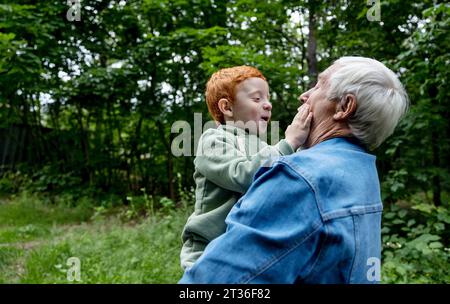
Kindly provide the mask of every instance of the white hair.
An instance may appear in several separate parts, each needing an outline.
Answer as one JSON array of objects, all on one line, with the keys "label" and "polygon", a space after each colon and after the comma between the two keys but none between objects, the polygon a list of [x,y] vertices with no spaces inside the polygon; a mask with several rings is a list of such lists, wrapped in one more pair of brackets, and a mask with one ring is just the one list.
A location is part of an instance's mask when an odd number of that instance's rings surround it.
[{"label": "white hair", "polygon": [[389,136],[393,133],[395,128],[400,120],[407,111],[409,104],[408,96],[403,86],[393,71],[377,60],[363,57],[340,57],[334,64],[336,70],[331,73],[328,80],[329,84],[328,99],[342,101],[346,94],[353,94],[356,98],[356,110],[353,116],[349,120],[349,126],[353,135],[365,144],[372,149],[377,147]]}]

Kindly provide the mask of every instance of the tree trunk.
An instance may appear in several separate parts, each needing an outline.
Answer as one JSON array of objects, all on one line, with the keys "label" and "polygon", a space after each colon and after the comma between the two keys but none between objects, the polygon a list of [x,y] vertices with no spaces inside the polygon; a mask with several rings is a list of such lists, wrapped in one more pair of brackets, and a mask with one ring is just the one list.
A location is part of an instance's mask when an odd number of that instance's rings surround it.
[{"label": "tree trunk", "polygon": [[171,152],[171,149],[170,144],[174,133],[170,133],[170,138],[169,142],[165,137],[164,127],[161,121],[157,121],[157,124],[159,132],[160,137],[167,151],[167,163],[168,185],[168,189],[169,197],[173,200],[175,200],[175,191],[174,182],[175,182],[173,170],[173,156]]},{"label": "tree trunk", "polygon": [[309,84],[309,88],[313,87],[316,83],[318,71],[317,70],[317,58],[316,51],[317,47],[316,34],[315,35],[316,29],[316,19],[315,10],[314,5],[315,7],[314,1],[310,1],[308,7],[309,5],[309,10],[308,27],[309,31],[308,36],[307,53],[308,73],[309,79],[310,77]]},{"label": "tree trunk", "polygon": [[[441,192],[440,177],[439,172],[436,172],[433,177],[432,181],[433,197],[433,201],[435,206],[440,206],[442,202],[441,201]],[[434,130],[432,133],[432,158],[433,166],[436,170],[440,168],[439,153],[439,142],[437,133]]]},{"label": "tree trunk", "polygon": [[85,164],[82,169],[82,177],[83,181],[88,180],[90,185],[92,185],[92,175],[90,169],[89,149],[88,144],[87,135],[84,129],[83,122],[83,117],[81,105],[78,102],[77,107],[78,114],[77,117],[78,127],[80,131],[80,142],[85,162]]},{"label": "tree trunk", "polygon": [[[431,134],[432,162],[432,166],[435,171],[433,175],[432,182],[433,202],[435,206],[441,206],[441,185],[440,170],[441,166],[440,157],[440,146],[443,141],[440,136],[442,132],[437,125],[431,125]],[[428,90],[428,94],[431,100],[436,100],[438,93],[438,88],[432,83]],[[431,75],[435,75],[434,73],[434,69],[430,70]],[[435,113],[439,114],[437,109]]]}]

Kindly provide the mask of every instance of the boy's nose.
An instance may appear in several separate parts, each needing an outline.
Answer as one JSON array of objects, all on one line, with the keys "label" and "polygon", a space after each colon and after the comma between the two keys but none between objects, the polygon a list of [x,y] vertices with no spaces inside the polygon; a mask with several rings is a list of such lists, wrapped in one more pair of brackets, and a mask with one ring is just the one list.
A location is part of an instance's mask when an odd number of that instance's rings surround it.
[{"label": "boy's nose", "polygon": [[271,111],[272,107],[272,104],[269,102],[265,102],[263,106],[263,109],[269,111]]}]

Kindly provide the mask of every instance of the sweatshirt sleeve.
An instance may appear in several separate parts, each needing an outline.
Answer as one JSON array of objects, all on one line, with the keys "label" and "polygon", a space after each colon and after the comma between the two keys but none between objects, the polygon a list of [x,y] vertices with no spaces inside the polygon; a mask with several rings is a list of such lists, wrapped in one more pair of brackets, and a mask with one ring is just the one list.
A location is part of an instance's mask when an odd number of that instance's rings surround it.
[{"label": "sweatshirt sleeve", "polygon": [[259,168],[273,157],[281,156],[291,154],[295,152],[288,142],[283,139],[277,144],[273,146],[268,145],[256,153],[249,155],[239,149],[236,142],[237,137],[222,131],[215,129],[210,129],[205,132],[200,139],[196,158],[194,162],[196,169],[210,181],[225,189],[241,193],[245,193],[251,184],[254,175]]}]

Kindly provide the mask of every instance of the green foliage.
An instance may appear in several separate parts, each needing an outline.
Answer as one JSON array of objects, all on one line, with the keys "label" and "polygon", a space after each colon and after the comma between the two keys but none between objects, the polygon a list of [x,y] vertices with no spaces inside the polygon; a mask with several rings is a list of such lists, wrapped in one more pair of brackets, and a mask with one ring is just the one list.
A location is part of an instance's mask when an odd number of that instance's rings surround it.
[{"label": "green foliage", "polygon": [[22,178],[20,170],[15,172],[6,172],[0,179],[0,193],[5,194],[10,194],[15,193],[19,191],[20,184],[22,183]]},{"label": "green foliage", "polygon": [[[400,74],[411,99],[411,111],[392,138],[377,151],[384,198],[390,202],[405,198],[415,189],[423,191],[433,188],[434,203],[439,203],[441,191],[448,191],[449,168],[448,155],[450,151],[448,109],[448,61],[448,5],[443,3],[390,0],[382,3],[381,22],[370,22],[365,18],[368,8],[365,2],[332,1],[328,3],[313,3],[309,1],[145,1],[141,0],[123,3],[88,0],[81,5],[82,22],[69,22],[65,17],[68,5],[50,1],[31,4],[27,1],[1,4],[0,9],[0,125],[7,128],[14,124],[30,125],[35,143],[27,148],[18,147],[34,157],[25,164],[30,167],[31,191],[52,191],[87,185],[105,192],[140,194],[140,189],[145,187],[150,195],[176,199],[176,175],[182,173],[182,190],[193,187],[192,175],[193,171],[192,159],[174,158],[170,150],[170,124],[178,119],[193,123],[193,112],[206,113],[204,90],[209,75],[221,67],[245,64],[257,66],[266,75],[270,85],[273,107],[273,120],[279,120],[282,131],[289,124],[298,106],[297,96],[312,82],[307,58],[309,15],[315,15],[318,69],[323,69],[341,55],[362,55],[380,59]],[[17,186],[2,178],[0,188],[5,192],[18,191]],[[40,125],[50,128],[48,133],[41,130]]]},{"label": "green foliage", "polygon": [[182,182],[182,177],[180,173],[177,174],[178,187],[178,191],[180,199],[182,209],[186,210],[190,210],[191,206],[195,205],[195,191],[193,187],[190,187],[189,191],[188,189],[183,189]]},{"label": "green foliage", "polygon": [[42,169],[34,173],[31,178],[33,182],[26,187],[33,192],[40,192],[53,191],[57,192],[62,190],[66,191],[70,191],[74,187],[81,184],[81,180],[79,177],[73,176],[73,173],[71,172],[63,174],[58,174],[56,170],[50,166],[44,166]]},{"label": "green foliage", "polygon": [[[126,221],[135,220],[139,219],[143,217],[154,218],[157,214],[161,215],[165,215],[169,214],[175,210],[176,206],[175,202],[171,199],[166,197],[156,197],[147,194],[145,188],[142,188],[143,195],[139,196],[127,196],[126,199],[129,205],[122,211],[120,216]],[[97,208],[97,212],[104,212],[105,210],[103,206]]]},{"label": "green foliage", "polygon": [[382,227],[383,252],[382,267],[382,281],[386,283],[448,283],[450,279],[450,269],[449,265],[450,255],[450,234],[448,228],[450,224],[450,211],[446,208],[440,207],[436,208],[429,204],[423,202],[423,197],[417,197],[412,200],[417,200],[417,203],[410,208],[391,205],[389,209],[384,211]]},{"label": "green foliage", "polygon": [[403,197],[406,189],[405,184],[408,177],[408,172],[403,168],[397,170],[390,170],[382,183],[382,187],[383,201],[386,201],[388,198],[394,201]]},{"label": "green foliage", "polygon": [[450,38],[448,34],[450,15],[448,4],[440,3],[424,10],[421,17],[422,25],[414,31],[408,38],[404,40],[402,45],[405,50],[398,55],[395,64],[395,70],[399,71],[410,98],[411,104],[410,112],[399,127],[396,134],[385,145],[385,154],[380,153],[380,158],[383,163],[387,156],[390,169],[385,178],[384,198],[394,201],[400,198],[406,198],[419,190],[426,192],[431,189],[433,193],[433,203],[437,205],[442,204],[441,193],[450,190],[448,181],[450,177],[448,155],[450,151],[450,127],[448,114],[450,95],[449,79],[450,73],[447,67],[450,59],[447,49],[450,44]]}]

